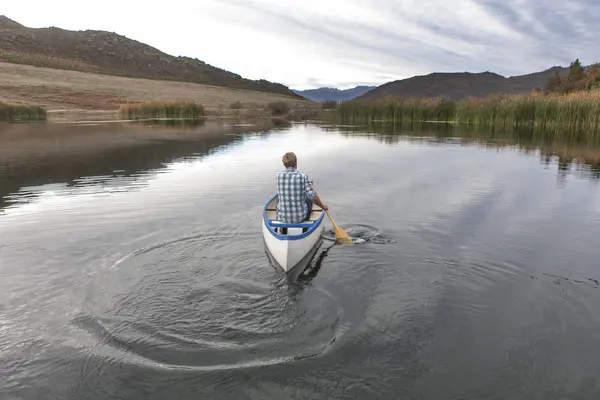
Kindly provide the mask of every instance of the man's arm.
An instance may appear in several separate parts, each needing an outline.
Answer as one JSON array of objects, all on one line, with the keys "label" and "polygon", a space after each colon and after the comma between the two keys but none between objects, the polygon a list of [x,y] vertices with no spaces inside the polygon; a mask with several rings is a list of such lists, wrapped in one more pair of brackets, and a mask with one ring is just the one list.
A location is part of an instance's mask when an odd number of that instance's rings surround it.
[{"label": "man's arm", "polygon": [[315,197],[312,201],[324,210],[328,210],[328,206],[320,200],[320,199],[317,193]]},{"label": "man's arm", "polygon": [[314,189],[312,185],[312,181],[307,177],[306,176],[307,194],[308,198],[312,200],[314,203],[320,207],[325,210],[329,210],[326,204],[322,202],[320,198]]}]

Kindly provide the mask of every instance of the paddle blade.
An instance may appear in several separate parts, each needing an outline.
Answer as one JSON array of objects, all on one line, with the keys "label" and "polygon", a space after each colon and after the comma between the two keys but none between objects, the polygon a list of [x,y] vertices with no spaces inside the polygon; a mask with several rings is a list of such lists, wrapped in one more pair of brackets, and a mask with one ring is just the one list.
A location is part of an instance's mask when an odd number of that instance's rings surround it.
[{"label": "paddle blade", "polygon": [[353,243],[346,232],[340,227],[336,224],[328,210],[326,210],[326,213],[330,219],[334,227],[336,238],[337,241],[344,244],[351,244]]},{"label": "paddle blade", "polygon": [[336,240],[344,244],[350,244],[353,242],[352,241],[347,234],[343,229],[336,225],[334,228],[336,236]]}]

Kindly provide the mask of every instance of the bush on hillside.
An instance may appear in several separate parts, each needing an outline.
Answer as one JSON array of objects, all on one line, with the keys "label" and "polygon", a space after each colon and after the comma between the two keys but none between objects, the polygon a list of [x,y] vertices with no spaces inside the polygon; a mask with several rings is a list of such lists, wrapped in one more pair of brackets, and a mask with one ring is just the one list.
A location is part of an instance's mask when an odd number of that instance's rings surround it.
[{"label": "bush on hillside", "polygon": [[277,102],[272,102],[268,104],[268,108],[271,112],[272,114],[277,116],[287,114],[290,110],[290,108],[288,104],[282,101],[275,101]]}]

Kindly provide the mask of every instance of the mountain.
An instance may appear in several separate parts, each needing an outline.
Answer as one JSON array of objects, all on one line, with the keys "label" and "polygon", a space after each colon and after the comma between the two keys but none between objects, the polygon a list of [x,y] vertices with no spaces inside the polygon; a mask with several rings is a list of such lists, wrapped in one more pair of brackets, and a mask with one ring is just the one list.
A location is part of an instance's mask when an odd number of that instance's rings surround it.
[{"label": "mountain", "polygon": [[519,76],[506,77],[488,71],[479,73],[463,72],[433,73],[387,83],[372,90],[357,98],[359,100],[373,100],[385,97],[415,97],[426,98],[447,97],[454,100],[463,99],[469,97],[484,97],[489,95],[502,93],[509,94],[527,93],[537,88],[543,89],[550,77],[558,71],[561,76],[566,76],[569,68],[554,67],[543,71]]},{"label": "mountain", "polygon": [[263,80],[252,80],[243,78],[239,75],[213,66],[199,60],[187,57],[169,55],[145,44],[115,33],[95,30],[71,31],[54,27],[46,28],[28,28],[4,16],[0,16],[0,61],[67,70],[72,70],[118,76],[188,82],[273,93],[298,98],[302,98],[284,85]]},{"label": "mountain", "polygon": [[325,87],[307,90],[294,90],[294,92],[312,101],[318,102],[331,101],[331,100],[339,102],[353,99],[363,95],[369,91],[375,88],[375,86],[357,86],[353,88],[342,90],[335,88],[329,88]]}]

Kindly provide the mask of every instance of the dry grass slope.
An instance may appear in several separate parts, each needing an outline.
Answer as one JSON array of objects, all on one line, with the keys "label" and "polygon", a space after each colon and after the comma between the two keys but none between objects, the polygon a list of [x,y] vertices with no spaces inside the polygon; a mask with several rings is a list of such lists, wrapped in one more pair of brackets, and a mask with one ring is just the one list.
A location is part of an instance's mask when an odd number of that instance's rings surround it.
[{"label": "dry grass slope", "polygon": [[[13,104],[32,105],[46,108],[49,112],[49,118],[69,118],[76,114],[78,119],[85,114],[98,111],[108,111],[105,117],[115,117],[121,104],[155,101],[166,102],[182,100],[204,105],[206,114],[211,115],[232,115],[237,116],[270,115],[268,104],[274,102],[286,102],[293,113],[308,112],[320,108],[319,104],[300,99],[294,99],[278,94],[181,82],[162,81],[121,77],[75,71],[63,70],[0,62],[0,101]],[[232,103],[236,103],[236,108],[231,108]]]}]

